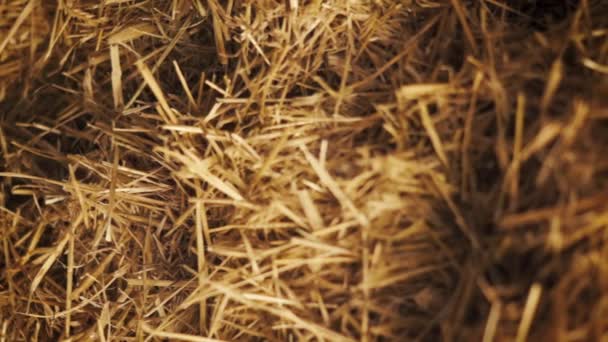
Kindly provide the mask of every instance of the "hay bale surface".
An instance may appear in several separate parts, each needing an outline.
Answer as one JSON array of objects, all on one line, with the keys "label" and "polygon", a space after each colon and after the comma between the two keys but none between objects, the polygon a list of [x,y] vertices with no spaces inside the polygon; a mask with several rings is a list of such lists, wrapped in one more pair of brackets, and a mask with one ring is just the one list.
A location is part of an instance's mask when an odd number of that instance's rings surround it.
[{"label": "hay bale surface", "polygon": [[587,341],[608,338],[607,200],[608,196],[608,2],[600,0],[558,1],[228,0],[138,0],[72,1],[0,0],[0,341],[234,341],[287,341],[524,340]]}]

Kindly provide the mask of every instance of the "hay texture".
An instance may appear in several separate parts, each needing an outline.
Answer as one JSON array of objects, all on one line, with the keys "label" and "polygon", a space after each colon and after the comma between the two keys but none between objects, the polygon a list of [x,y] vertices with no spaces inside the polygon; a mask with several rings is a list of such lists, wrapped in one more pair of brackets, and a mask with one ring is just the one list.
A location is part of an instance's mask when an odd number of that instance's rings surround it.
[{"label": "hay texture", "polygon": [[605,0],[555,1],[443,0],[0,0],[0,341],[538,341],[598,341],[608,339],[608,4]]}]

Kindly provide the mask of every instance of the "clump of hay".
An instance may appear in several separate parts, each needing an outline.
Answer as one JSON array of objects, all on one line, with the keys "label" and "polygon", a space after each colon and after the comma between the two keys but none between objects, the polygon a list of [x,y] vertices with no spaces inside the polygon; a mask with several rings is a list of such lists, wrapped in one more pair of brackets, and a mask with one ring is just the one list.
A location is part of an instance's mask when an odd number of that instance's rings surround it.
[{"label": "clump of hay", "polygon": [[40,48],[48,34],[49,26],[45,9],[34,1],[20,0],[7,0],[0,3],[0,101],[4,100],[10,87],[15,94],[14,85],[21,82],[33,73],[39,70],[44,59],[40,59],[41,55]]},{"label": "clump of hay", "polygon": [[0,145],[2,152],[0,315],[0,339],[9,341],[220,340],[317,340],[322,341],[441,340],[590,340],[606,338],[608,296],[606,250],[608,111],[608,3],[600,0],[539,2],[519,1],[308,1],[126,0],[45,2],[32,0],[0,2],[0,85],[6,94],[0,105]]}]

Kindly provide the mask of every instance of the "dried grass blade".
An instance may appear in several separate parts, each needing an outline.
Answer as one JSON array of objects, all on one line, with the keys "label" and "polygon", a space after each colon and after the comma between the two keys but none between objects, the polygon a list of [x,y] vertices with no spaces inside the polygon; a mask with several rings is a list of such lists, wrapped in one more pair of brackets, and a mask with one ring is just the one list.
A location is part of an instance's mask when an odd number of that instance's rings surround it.
[{"label": "dried grass blade", "polygon": [[21,11],[21,12],[4,38],[0,43],[0,55],[1,55],[19,28],[31,13],[33,9],[35,0],[30,0],[27,4]]},{"label": "dried grass blade", "polygon": [[[70,232],[66,232],[62,238],[57,244],[53,250],[49,253],[45,261],[35,277],[34,277],[30,286],[30,293],[33,294],[36,290],[47,273],[51,267],[64,250],[65,247],[70,239]],[[72,222],[72,227],[79,226],[83,218],[82,213]]]},{"label": "dried grass blade", "polygon": [[365,227],[369,226],[369,221],[364,214],[360,212],[352,201],[342,190],[327,171],[327,170],[323,168],[313,155],[309,152],[305,145],[301,144],[298,146],[309,163],[314,170],[321,181],[332,193],[344,208],[350,211],[361,225]]}]

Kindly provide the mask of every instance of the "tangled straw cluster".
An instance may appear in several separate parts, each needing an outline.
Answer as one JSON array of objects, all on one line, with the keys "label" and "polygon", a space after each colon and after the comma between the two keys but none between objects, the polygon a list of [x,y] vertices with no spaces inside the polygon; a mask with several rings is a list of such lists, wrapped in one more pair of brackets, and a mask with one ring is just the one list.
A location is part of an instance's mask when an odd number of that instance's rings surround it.
[{"label": "tangled straw cluster", "polygon": [[[4,100],[9,89],[24,75],[37,72],[41,47],[48,33],[49,27],[44,8],[36,5],[33,1],[23,0],[0,1],[0,101]],[[17,93],[13,88],[12,93]]]},{"label": "tangled straw cluster", "polygon": [[536,340],[541,336],[555,341],[598,340],[608,337],[608,229],[608,125],[608,2],[600,0],[556,1],[232,0],[62,0],[0,0],[0,142],[2,163],[0,205],[0,341],[161,341],[269,340],[273,341]]}]

